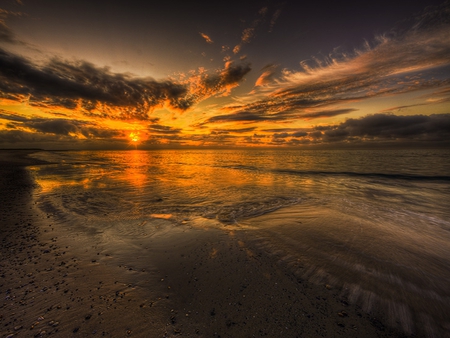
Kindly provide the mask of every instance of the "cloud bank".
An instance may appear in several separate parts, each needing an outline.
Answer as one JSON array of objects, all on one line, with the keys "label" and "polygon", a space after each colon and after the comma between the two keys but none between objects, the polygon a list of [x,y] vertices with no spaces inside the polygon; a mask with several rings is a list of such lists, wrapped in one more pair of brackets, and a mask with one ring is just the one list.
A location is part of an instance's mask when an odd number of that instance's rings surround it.
[{"label": "cloud bank", "polygon": [[398,116],[391,114],[375,114],[356,119],[351,118],[340,124],[331,126],[316,126],[307,130],[290,130],[275,132],[272,136],[272,144],[282,145],[295,145],[302,144],[335,146],[339,144],[360,145],[371,145],[384,144],[388,143],[405,145],[412,144],[430,145],[434,146],[439,145],[450,145],[450,114],[419,115],[407,116]]},{"label": "cloud bank", "polygon": [[[187,80],[183,83],[172,80],[158,81],[147,78],[137,78],[127,74],[112,73],[108,67],[101,68],[84,61],[69,62],[54,58],[43,65],[37,65],[22,57],[0,49],[0,97],[21,101],[25,99],[35,106],[62,106],[69,109],[77,109],[88,114],[97,109],[101,111],[100,116],[125,120],[133,119],[148,120],[148,113],[156,108],[167,107],[176,110],[184,111],[206,97],[229,91],[237,85],[250,70],[249,66],[236,65],[231,62],[226,63],[225,68],[214,74],[203,73],[200,79],[196,77]],[[188,85],[195,82],[196,86]]]}]

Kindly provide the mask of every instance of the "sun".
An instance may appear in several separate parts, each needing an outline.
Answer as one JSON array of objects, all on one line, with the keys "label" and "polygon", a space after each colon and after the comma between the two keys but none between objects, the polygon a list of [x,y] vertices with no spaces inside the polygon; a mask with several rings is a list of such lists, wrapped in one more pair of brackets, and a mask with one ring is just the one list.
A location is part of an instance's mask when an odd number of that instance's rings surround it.
[{"label": "sun", "polygon": [[138,143],[140,141],[139,132],[131,132],[129,135],[129,136],[131,140],[131,142],[136,143]]}]

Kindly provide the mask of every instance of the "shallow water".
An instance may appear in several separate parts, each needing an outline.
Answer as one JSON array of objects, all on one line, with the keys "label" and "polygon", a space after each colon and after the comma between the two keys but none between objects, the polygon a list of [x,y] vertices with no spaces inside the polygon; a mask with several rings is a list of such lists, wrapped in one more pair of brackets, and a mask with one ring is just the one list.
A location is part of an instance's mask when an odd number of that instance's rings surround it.
[{"label": "shallow water", "polygon": [[54,215],[71,231],[88,235],[100,244],[113,243],[130,257],[139,246],[133,244],[187,227],[207,228],[212,227],[248,231],[256,247],[264,249],[301,278],[342,288],[342,297],[360,305],[368,312],[383,314],[385,320],[409,333],[414,333],[419,325],[423,334],[431,337],[450,332],[450,207],[450,150],[351,150],[347,151],[253,150],[202,150],[51,152],[38,153],[33,156],[55,163],[31,168],[39,185],[38,202],[42,209]]}]

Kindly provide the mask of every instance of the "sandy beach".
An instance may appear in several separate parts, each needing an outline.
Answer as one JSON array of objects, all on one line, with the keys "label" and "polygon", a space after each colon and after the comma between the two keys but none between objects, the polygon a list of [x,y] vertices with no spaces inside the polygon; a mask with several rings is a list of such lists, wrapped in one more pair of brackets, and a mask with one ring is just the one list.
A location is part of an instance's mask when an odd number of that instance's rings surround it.
[{"label": "sandy beach", "polygon": [[39,161],[25,157],[30,151],[1,151],[0,156],[0,218],[1,262],[0,289],[2,297],[0,308],[0,336],[5,337],[39,337],[44,336],[65,337],[173,337],[178,336],[201,337],[401,337],[405,334],[388,326],[385,321],[374,314],[367,313],[344,297],[342,290],[327,284],[316,284],[297,276],[291,262],[283,264],[283,252],[269,252],[244,230],[191,227],[173,229],[154,239],[155,247],[142,249],[142,255],[131,257],[117,249],[113,254],[106,246],[98,247],[89,240],[89,234],[71,232],[39,208],[33,198],[35,185],[26,165],[40,165]]}]

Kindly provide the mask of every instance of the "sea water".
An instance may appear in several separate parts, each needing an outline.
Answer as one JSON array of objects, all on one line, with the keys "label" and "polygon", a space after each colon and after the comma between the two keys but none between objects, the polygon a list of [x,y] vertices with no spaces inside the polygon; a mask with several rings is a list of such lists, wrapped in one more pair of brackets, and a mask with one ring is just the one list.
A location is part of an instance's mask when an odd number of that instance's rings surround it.
[{"label": "sea water", "polygon": [[299,278],[340,288],[342,297],[361,306],[365,311],[384,313],[386,320],[412,334],[418,324],[431,336],[450,331],[450,151],[445,149],[393,150],[317,150],[249,149],[240,150],[65,151],[36,153],[32,156],[45,160],[50,164],[31,168],[38,184],[37,200],[41,208],[69,226],[68,230],[86,234],[103,244],[118,243],[132,251],[134,240],[157,236],[185,227],[207,228],[212,227],[246,231],[256,247],[266,250]]}]

